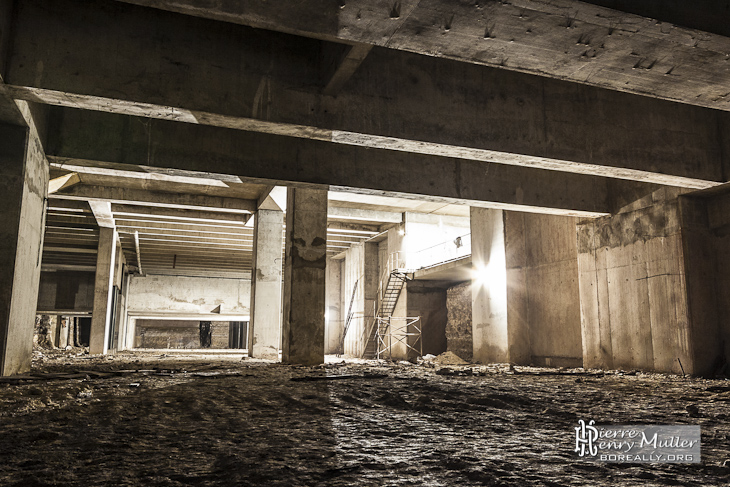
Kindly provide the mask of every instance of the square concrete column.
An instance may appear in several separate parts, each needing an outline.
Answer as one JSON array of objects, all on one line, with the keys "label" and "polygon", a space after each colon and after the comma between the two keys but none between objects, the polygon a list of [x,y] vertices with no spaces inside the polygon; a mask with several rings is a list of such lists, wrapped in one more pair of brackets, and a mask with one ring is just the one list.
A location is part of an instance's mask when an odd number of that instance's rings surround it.
[{"label": "square concrete column", "polygon": [[342,334],[344,330],[344,321],[341,316],[341,305],[342,297],[341,295],[342,265],[340,260],[327,259],[326,273],[326,314],[325,318],[326,334],[326,338],[325,353],[331,354],[340,353],[340,349],[342,340]]},{"label": "square concrete column", "polygon": [[286,231],[286,257],[284,283],[284,305],[282,348],[282,358],[284,363],[293,364],[312,365],[324,363],[324,328],[327,226],[327,190],[289,188],[287,198]]},{"label": "square concrete column", "polygon": [[68,344],[68,324],[71,318],[58,315],[58,319],[55,343],[58,348],[65,349]]},{"label": "square concrete column", "polygon": [[30,371],[34,327],[41,266],[41,254],[49,169],[40,144],[34,135],[29,135],[28,127],[0,124],[0,190],[4,202],[0,217],[0,375],[5,376]]},{"label": "square concrete column", "polygon": [[282,245],[283,225],[283,212],[278,210],[269,210],[259,209],[254,218],[253,255],[253,264],[251,281],[250,326],[247,346],[251,357],[278,360],[281,332]]},{"label": "square concrete column", "polygon": [[474,273],[472,284],[472,319],[473,341],[473,360],[482,363],[503,363],[509,361],[509,335],[507,309],[507,281],[504,227],[504,214],[502,210],[479,208],[470,208],[472,258]]},{"label": "square concrete column", "polygon": [[115,228],[105,227],[99,227],[99,236],[93,305],[89,354],[106,354],[108,350],[111,317],[112,313],[112,295],[113,291],[116,253],[117,232]]}]

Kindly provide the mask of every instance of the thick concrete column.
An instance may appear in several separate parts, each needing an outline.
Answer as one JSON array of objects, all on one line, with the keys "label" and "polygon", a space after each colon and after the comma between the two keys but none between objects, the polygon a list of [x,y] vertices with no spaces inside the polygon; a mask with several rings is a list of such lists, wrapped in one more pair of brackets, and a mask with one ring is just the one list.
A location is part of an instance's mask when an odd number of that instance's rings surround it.
[{"label": "thick concrete column", "polygon": [[115,228],[105,227],[99,227],[99,238],[95,282],[89,353],[94,354],[105,354],[108,350],[110,323],[112,312],[111,308],[116,255],[117,232]]},{"label": "thick concrete column", "polygon": [[0,375],[5,376],[30,371],[35,318],[40,276],[42,242],[49,169],[42,148],[35,135],[26,127],[0,124],[0,190],[4,202],[0,218]]},{"label": "thick concrete column", "polygon": [[327,190],[289,188],[287,196],[286,235],[286,260],[284,282],[284,308],[282,342],[282,359],[284,363],[308,365],[324,363],[324,327],[326,255],[327,221]]},{"label": "thick concrete column", "polygon": [[278,210],[271,210],[259,209],[254,218],[253,264],[251,282],[250,319],[250,326],[247,346],[251,357],[278,360],[281,332],[281,309],[282,265],[281,258],[283,223],[283,213]]},{"label": "thick concrete column", "polygon": [[508,319],[507,310],[507,282],[504,225],[504,211],[472,207],[470,213],[471,218],[472,260],[475,274],[472,283],[472,303],[473,360],[484,363],[506,362],[510,360]]}]

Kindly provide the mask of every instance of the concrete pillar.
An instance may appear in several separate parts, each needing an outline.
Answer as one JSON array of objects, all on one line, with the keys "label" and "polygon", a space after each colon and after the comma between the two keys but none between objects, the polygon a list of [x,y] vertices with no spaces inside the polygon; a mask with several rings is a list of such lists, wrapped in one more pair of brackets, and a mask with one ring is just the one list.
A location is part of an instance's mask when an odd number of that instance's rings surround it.
[{"label": "concrete pillar", "polygon": [[254,224],[253,263],[251,282],[250,315],[250,326],[247,346],[251,357],[278,360],[281,332],[281,296],[282,264],[281,257],[283,225],[283,212],[276,210],[267,210],[261,209],[256,212]]},{"label": "concrete pillar", "polygon": [[0,218],[0,375],[5,376],[30,371],[35,318],[41,267],[41,254],[49,169],[40,144],[34,135],[29,135],[28,127],[0,124],[0,191],[4,202]]},{"label": "concrete pillar", "polygon": [[282,343],[282,358],[284,363],[308,365],[324,363],[324,327],[327,220],[327,190],[289,188],[287,196],[286,235],[286,258],[284,282],[284,309]]},{"label": "concrete pillar", "polygon": [[58,341],[56,337],[59,325],[62,317],[54,315],[49,317],[47,341],[49,346],[53,348],[57,347]]},{"label": "concrete pillar", "polygon": [[56,346],[61,349],[65,349],[68,344],[68,334],[70,317],[59,316],[58,318]]},{"label": "concrete pillar", "polygon": [[106,354],[108,350],[110,323],[112,312],[112,297],[114,278],[116,252],[117,232],[115,228],[99,227],[99,237],[92,317],[89,354]]},{"label": "concrete pillar", "polygon": [[[388,275],[383,275],[391,259],[397,259],[398,263],[397,266],[402,269],[408,268],[408,236],[407,232],[408,228],[407,219],[405,214],[404,222],[399,225],[388,230],[387,239],[387,251],[382,260],[378,280],[383,279],[383,287],[387,284]],[[407,286],[404,285],[399,295],[398,300],[391,316],[394,330],[394,334],[398,334],[396,329],[403,328],[406,323],[405,319],[408,315],[408,295]],[[391,346],[390,350],[385,354],[385,358],[392,358],[396,360],[405,360],[412,358],[413,354],[409,350],[404,342],[394,339],[385,339]],[[415,337],[408,337],[406,343],[412,346],[415,344]]]},{"label": "concrete pillar", "polygon": [[326,299],[325,334],[326,338],[325,353],[329,354],[340,353],[340,347],[344,325],[344,321],[341,314],[341,283],[342,277],[341,272],[342,266],[340,260],[327,259],[326,276]]},{"label": "concrete pillar", "polygon": [[504,225],[504,211],[481,208],[471,208],[471,231],[472,261],[475,274],[472,283],[472,319],[473,341],[473,360],[482,363],[503,363],[510,361],[510,350],[507,308],[507,282]]},{"label": "concrete pillar", "polygon": [[375,306],[379,284],[379,257],[378,244],[367,242],[363,244],[364,248],[363,256],[364,260],[363,265],[363,282],[364,304],[363,316],[366,328],[370,326],[374,318]]}]

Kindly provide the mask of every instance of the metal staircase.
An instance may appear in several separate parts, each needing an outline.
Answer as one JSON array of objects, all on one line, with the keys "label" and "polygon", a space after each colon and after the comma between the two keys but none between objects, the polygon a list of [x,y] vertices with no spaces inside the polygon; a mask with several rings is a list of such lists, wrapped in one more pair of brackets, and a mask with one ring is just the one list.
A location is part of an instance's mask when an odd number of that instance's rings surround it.
[{"label": "metal staircase", "polygon": [[374,304],[373,316],[370,322],[365,326],[363,340],[365,344],[362,357],[367,359],[374,358],[378,355],[378,335],[384,332],[377,327],[382,326],[383,319],[392,316],[405,283],[410,279],[406,270],[402,268],[398,253],[393,253],[389,258],[387,267],[384,271],[380,280],[378,291],[377,299]]}]

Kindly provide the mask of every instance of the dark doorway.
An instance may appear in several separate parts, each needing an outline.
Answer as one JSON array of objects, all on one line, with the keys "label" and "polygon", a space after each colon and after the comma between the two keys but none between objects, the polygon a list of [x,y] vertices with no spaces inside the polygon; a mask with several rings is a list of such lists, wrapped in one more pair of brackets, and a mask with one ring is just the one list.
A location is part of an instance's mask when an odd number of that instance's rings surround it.
[{"label": "dark doorway", "polygon": [[211,321],[201,321],[199,325],[200,341],[200,348],[211,348],[212,338]]},{"label": "dark doorway", "polygon": [[248,321],[243,321],[239,322],[229,322],[229,348],[234,349],[242,349],[246,348],[247,341]]},{"label": "dark doorway", "polygon": [[82,346],[89,346],[90,340],[91,323],[92,319],[90,317],[88,318],[80,317],[82,318],[78,318],[78,330],[79,344]]}]

